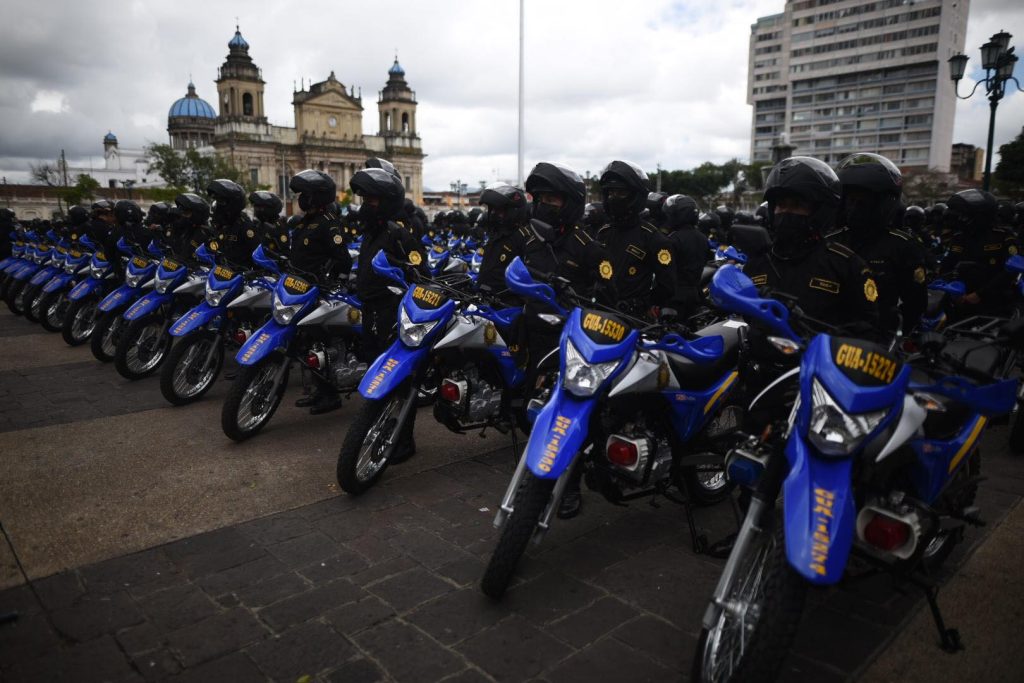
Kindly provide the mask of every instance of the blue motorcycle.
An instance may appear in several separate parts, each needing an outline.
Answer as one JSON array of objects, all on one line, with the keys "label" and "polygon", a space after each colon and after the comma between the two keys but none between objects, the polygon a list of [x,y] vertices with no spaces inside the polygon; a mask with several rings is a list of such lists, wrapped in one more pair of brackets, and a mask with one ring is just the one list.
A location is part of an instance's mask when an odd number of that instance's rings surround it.
[{"label": "blue motorcycle", "polygon": [[[778,300],[762,298],[752,281],[734,267],[725,266],[714,276],[710,293],[715,304],[766,330],[766,342],[782,353],[801,358],[799,366],[777,382],[796,381],[800,391],[787,416],[767,426],[762,434],[729,453],[729,476],[754,490],[748,509],[705,615],[693,665],[693,681],[774,681],[795,636],[808,588],[840,582],[849,564],[888,574],[924,588],[946,650],[960,647],[957,633],[943,625],[932,584],[925,578],[941,564],[961,538],[965,524],[981,524],[973,505],[979,474],[978,442],[991,418],[1010,412],[1016,397],[1016,380],[1000,380],[1011,355],[998,347],[1006,342],[1019,343],[1022,328],[989,339],[947,338],[936,332],[920,337],[921,354],[900,358],[878,343],[818,331],[824,326]],[[782,510],[775,509],[781,495]]]},{"label": "blue motorcycle", "polygon": [[[265,315],[260,315],[260,320],[248,312],[264,308],[268,314],[274,281],[264,276],[238,269],[228,264],[217,264],[213,255],[203,245],[195,252],[198,259],[210,266],[205,285],[205,299],[171,324],[169,335],[176,340],[161,370],[160,385],[162,394],[172,405],[185,405],[201,398],[213,385],[221,370],[227,349],[239,347],[247,341],[255,327],[265,319]],[[257,248],[254,260],[258,263],[265,260],[262,246]]]},{"label": "blue motorcycle", "polygon": [[[229,391],[221,412],[221,427],[231,440],[242,441],[255,435],[268,423],[278,407],[286,389],[292,360],[297,360],[309,371],[341,393],[352,393],[365,372],[366,364],[358,360],[362,325],[361,302],[340,282],[318,282],[311,276],[293,269],[289,273],[287,258],[280,256],[285,266],[274,287],[271,319],[253,333],[241,347],[236,356],[240,369]],[[259,265],[279,270],[278,266],[267,258]]]},{"label": "blue motorcycle", "polygon": [[71,303],[68,297],[70,290],[89,273],[89,263],[90,255],[79,248],[72,246],[65,250],[63,272],[58,273],[46,283],[32,305],[36,312],[43,328],[50,332],[59,332],[63,329],[65,317]]},{"label": "blue motorcycle", "polygon": [[16,315],[23,315],[30,303],[26,298],[27,293],[32,287],[31,280],[40,272],[50,276],[53,271],[50,265],[55,253],[55,248],[40,242],[30,246],[26,251],[28,258],[24,259],[22,263],[14,265],[9,272],[11,280],[6,291],[5,300],[9,309]]},{"label": "blue motorcycle", "polygon": [[505,271],[510,290],[541,302],[566,319],[559,345],[560,368],[552,393],[536,417],[525,451],[504,495],[494,524],[503,530],[480,585],[484,593],[496,599],[503,594],[531,538],[544,536],[575,468],[584,467],[587,485],[615,504],[659,495],[685,506],[696,552],[702,552],[706,543],[693,524],[691,504],[709,505],[725,499],[729,491],[724,475],[724,458],[740,420],[735,410],[724,410],[736,383],[745,324],[733,320],[713,324],[685,338],[681,326],[652,325],[563,292],[577,303],[571,311],[560,303],[552,286],[537,282],[518,256]]},{"label": "blue motorcycle", "polygon": [[92,252],[88,262],[88,277],[75,284],[67,295],[68,307],[63,319],[62,337],[69,346],[78,346],[90,340],[100,314],[99,307],[100,302],[111,290],[115,284],[113,267],[104,254],[86,235],[79,238],[79,245]]},{"label": "blue motorcycle", "polygon": [[51,246],[49,258],[45,265],[31,277],[23,290],[22,298],[24,307],[23,313],[27,321],[40,323],[39,297],[43,294],[42,290],[50,280],[63,272],[70,244],[68,240],[62,239],[52,231],[48,231],[47,237]]},{"label": "blue motorcycle", "polygon": [[12,255],[4,259],[0,273],[0,299],[6,301],[7,292],[14,280],[13,276],[20,268],[31,262],[34,251],[35,233],[30,232],[24,233],[11,233],[12,245]]},{"label": "blue motorcycle", "polygon": [[169,332],[171,325],[184,311],[188,310],[203,290],[206,280],[206,274],[201,267],[190,266],[175,258],[164,256],[158,264],[153,281],[153,291],[148,292],[127,308],[123,315],[125,326],[119,337],[115,353],[115,367],[121,376],[130,380],[140,379],[156,371],[161,365],[170,349],[172,338]]},{"label": "blue motorcycle", "polygon": [[93,356],[102,362],[109,362],[115,359],[121,335],[128,323],[123,316],[124,311],[136,301],[142,298],[148,289],[152,288],[161,253],[157,247],[151,243],[144,254],[128,245],[122,238],[117,245],[118,250],[129,257],[125,270],[124,283],[105,296],[99,303],[97,309],[97,317],[90,341],[90,346]]},{"label": "blue motorcycle", "polygon": [[503,307],[482,295],[464,292],[458,285],[469,283],[465,275],[426,280],[410,287],[400,269],[390,264],[382,251],[372,259],[373,270],[397,283],[396,291],[405,293],[399,305],[398,339],[371,364],[358,388],[366,401],[347,432],[339,454],[336,473],[340,488],[353,496],[361,494],[377,483],[387,466],[401,461],[412,449],[412,411],[416,409],[417,393],[429,372],[436,376],[435,418],[456,434],[493,427],[503,433],[513,432],[522,397],[517,404],[512,395],[523,387],[524,372],[517,366],[509,345],[521,309]]}]

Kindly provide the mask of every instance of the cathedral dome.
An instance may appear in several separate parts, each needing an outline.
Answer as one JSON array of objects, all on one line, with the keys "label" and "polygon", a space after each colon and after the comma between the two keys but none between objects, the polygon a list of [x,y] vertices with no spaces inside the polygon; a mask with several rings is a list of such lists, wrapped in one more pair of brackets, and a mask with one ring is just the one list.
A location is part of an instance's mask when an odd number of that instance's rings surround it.
[{"label": "cathedral dome", "polygon": [[238,27],[236,25],[236,32],[228,44],[229,48],[236,48],[245,50],[249,50],[249,45],[245,39],[242,36]]},{"label": "cathedral dome", "polygon": [[405,72],[401,65],[400,65],[396,56],[393,64],[388,71],[389,75],[400,76],[404,76]]},{"label": "cathedral dome", "polygon": [[216,115],[211,105],[196,94],[195,87],[190,81],[186,96],[174,102],[169,111],[168,117],[190,117],[216,119]]}]

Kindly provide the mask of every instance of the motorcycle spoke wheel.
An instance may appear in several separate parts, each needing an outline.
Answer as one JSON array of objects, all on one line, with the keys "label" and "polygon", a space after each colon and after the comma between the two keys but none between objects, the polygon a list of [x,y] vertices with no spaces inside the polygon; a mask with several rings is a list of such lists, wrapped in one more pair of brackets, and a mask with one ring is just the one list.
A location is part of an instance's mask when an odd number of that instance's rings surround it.
[{"label": "motorcycle spoke wheel", "polygon": [[397,420],[406,399],[402,396],[393,396],[389,401],[368,432],[359,453],[355,470],[357,480],[361,483],[366,483],[374,479],[386,464],[387,457],[391,454],[399,439]]},{"label": "motorcycle spoke wheel", "polygon": [[275,407],[276,403],[274,399],[274,378],[278,368],[270,363],[261,367],[246,389],[238,408],[237,419],[238,427],[243,431],[247,431],[257,426],[267,419]]}]

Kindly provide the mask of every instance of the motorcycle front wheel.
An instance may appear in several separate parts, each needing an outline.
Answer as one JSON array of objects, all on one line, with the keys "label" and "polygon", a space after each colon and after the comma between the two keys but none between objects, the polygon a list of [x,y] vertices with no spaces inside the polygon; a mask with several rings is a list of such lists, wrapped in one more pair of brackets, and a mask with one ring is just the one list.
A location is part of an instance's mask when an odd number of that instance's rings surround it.
[{"label": "motorcycle front wheel", "polygon": [[481,592],[494,599],[501,599],[514,575],[515,570],[533,535],[540,519],[552,496],[555,480],[539,479],[527,471],[514,500],[513,512],[506,518],[500,537],[483,576],[481,583]]},{"label": "motorcycle front wheel", "polygon": [[360,408],[346,434],[339,454],[336,471],[337,480],[340,488],[351,495],[359,495],[370,489],[380,478],[398,447],[403,445],[403,439],[411,439],[411,434],[404,434],[409,417],[408,410],[403,423],[399,423],[405,404],[416,395],[409,390],[408,385],[401,385],[385,398],[377,400],[366,400]]},{"label": "motorcycle front wheel", "polygon": [[16,315],[23,315],[24,311],[23,293],[26,286],[27,282],[23,280],[16,280],[9,285],[5,294],[5,302],[12,313]]},{"label": "motorcycle front wheel", "polygon": [[795,637],[806,599],[807,584],[787,563],[783,531],[779,528],[773,531],[761,529],[738,561],[737,570],[715,624],[702,630],[696,649],[691,680],[707,683],[768,683],[775,681]]},{"label": "motorcycle front wheel", "polygon": [[58,291],[43,294],[39,297],[40,321],[43,328],[48,331],[53,333],[62,331],[65,316],[69,308],[69,302],[65,292]]},{"label": "motorcycle front wheel", "polygon": [[160,380],[161,392],[166,400],[174,405],[185,405],[201,398],[213,385],[221,370],[224,358],[224,346],[220,336],[212,332],[198,332],[185,337],[173,346],[161,371]]},{"label": "motorcycle front wheel", "polygon": [[154,372],[164,360],[171,342],[170,336],[165,329],[165,321],[161,314],[151,314],[129,322],[118,340],[115,355],[115,367],[121,376],[130,380],[138,380]]},{"label": "motorcycle front wheel", "polygon": [[127,324],[120,311],[113,311],[99,314],[90,341],[91,351],[96,359],[106,363],[114,360],[118,346],[120,337]]},{"label": "motorcycle front wheel", "polygon": [[65,314],[62,329],[62,337],[69,346],[79,346],[89,340],[96,326],[99,315],[97,299],[90,297],[69,302],[68,308]]},{"label": "motorcycle front wheel", "polygon": [[[289,360],[280,354],[274,353],[253,366],[241,366],[229,391],[222,409],[221,422],[224,433],[233,440],[240,442],[252,437],[262,429],[271,418],[282,400],[288,382]],[[280,373],[280,380],[275,382]],[[286,364],[282,370],[282,363]]]},{"label": "motorcycle front wheel", "polygon": [[41,315],[40,304],[40,299],[43,295],[42,288],[45,285],[33,285],[30,283],[23,292],[22,296],[24,315],[27,320],[37,323],[40,322]]}]

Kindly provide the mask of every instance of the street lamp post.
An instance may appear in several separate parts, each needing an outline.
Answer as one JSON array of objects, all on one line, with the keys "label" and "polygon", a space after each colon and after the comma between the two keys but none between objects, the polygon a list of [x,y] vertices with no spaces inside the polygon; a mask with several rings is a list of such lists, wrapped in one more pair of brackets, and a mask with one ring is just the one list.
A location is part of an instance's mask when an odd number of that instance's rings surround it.
[{"label": "street lamp post", "polygon": [[458,180],[450,184],[451,191],[456,193],[456,207],[458,210],[462,210],[461,199],[462,194],[466,192],[468,188],[468,185],[460,180]]},{"label": "street lamp post", "polygon": [[959,81],[963,78],[969,57],[961,52],[949,58],[950,73],[956,96],[961,99],[968,99],[975,94],[979,85],[984,83],[986,94],[990,102],[990,116],[983,184],[984,191],[990,191],[991,181],[991,162],[993,151],[995,116],[999,101],[1003,98],[1007,82],[1012,79],[1020,91],[1020,82],[1012,75],[1018,58],[1014,53],[1014,48],[1009,46],[1012,35],[1003,30],[991,37],[988,43],[980,47],[982,66],[985,70],[985,78],[977,82],[971,92],[965,96],[960,96],[957,90]]},{"label": "street lamp post", "polygon": [[127,199],[132,200],[132,190],[137,181],[131,179],[122,181],[122,186],[126,189],[127,193]]}]

